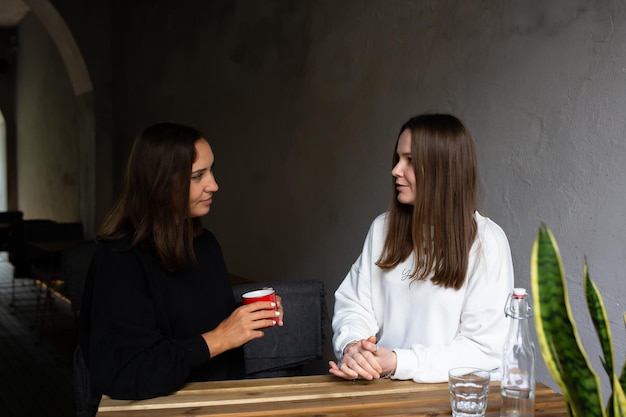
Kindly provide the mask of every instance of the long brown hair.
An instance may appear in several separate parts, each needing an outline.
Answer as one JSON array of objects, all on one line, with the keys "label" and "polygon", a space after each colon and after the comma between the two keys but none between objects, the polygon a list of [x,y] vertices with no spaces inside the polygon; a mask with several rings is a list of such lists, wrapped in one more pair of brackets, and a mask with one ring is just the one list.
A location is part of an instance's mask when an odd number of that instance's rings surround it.
[{"label": "long brown hair", "polygon": [[200,220],[189,216],[189,192],[192,165],[196,158],[195,142],[204,138],[199,131],[190,127],[172,123],[159,123],[147,127],[136,137],[128,161],[122,194],[106,218],[98,235],[98,240],[115,240],[130,236],[132,246],[145,245],[155,252],[164,268],[170,270],[188,267],[190,263],[197,264],[193,249],[193,237],[200,232],[202,226]]},{"label": "long brown hair", "polygon": [[411,278],[425,280],[432,274],[432,282],[443,287],[459,289],[463,285],[468,267],[469,252],[477,234],[477,227],[474,216],[476,209],[477,160],[473,138],[465,124],[456,117],[446,114],[423,114],[412,118],[402,126],[394,149],[393,166],[398,163],[399,157],[395,152],[400,135],[407,129],[411,132],[411,151],[416,181],[416,197],[413,205],[403,204],[398,201],[398,192],[393,178],[393,196],[388,215],[388,229],[382,253],[376,264],[385,271],[391,269],[403,261],[413,252],[415,256],[415,263]]}]

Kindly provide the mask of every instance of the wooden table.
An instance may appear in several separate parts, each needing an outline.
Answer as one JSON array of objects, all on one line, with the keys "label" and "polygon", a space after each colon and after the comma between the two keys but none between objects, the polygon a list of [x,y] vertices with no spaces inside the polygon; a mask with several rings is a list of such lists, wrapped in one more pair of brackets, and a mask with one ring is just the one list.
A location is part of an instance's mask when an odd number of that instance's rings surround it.
[{"label": "wooden table", "polygon": [[[419,384],[412,381],[398,381],[383,379],[369,382],[362,380],[354,382],[342,380],[331,375],[230,381],[189,383],[180,390],[168,396],[139,401],[112,400],[104,395],[99,408],[98,417],[137,417],[141,416],[160,417],[183,416],[229,416],[233,417],[254,416],[307,416],[311,417],[338,416],[357,416],[372,417],[395,416],[451,416],[447,383]],[[564,397],[538,382],[536,391],[535,416],[567,416]],[[500,397],[498,383],[493,383],[488,401],[487,417],[499,417]]]}]

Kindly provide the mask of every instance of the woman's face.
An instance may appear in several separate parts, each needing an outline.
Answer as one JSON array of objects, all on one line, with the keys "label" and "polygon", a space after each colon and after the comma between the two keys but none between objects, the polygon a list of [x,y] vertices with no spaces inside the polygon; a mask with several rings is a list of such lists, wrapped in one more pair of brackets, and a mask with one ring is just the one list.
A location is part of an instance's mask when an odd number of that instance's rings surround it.
[{"label": "woman's face", "polygon": [[195,142],[196,158],[192,167],[189,195],[190,199],[190,217],[197,217],[206,215],[210,210],[213,195],[219,188],[212,171],[212,167],[214,162],[214,156],[211,148],[209,144],[205,139],[201,138]]},{"label": "woman's face", "polygon": [[410,130],[406,129],[401,134],[398,140],[396,152],[399,159],[397,163],[392,170],[392,174],[395,178],[396,188],[398,192],[397,198],[400,203],[413,205],[416,198],[416,182],[414,166],[411,150],[411,134]]}]

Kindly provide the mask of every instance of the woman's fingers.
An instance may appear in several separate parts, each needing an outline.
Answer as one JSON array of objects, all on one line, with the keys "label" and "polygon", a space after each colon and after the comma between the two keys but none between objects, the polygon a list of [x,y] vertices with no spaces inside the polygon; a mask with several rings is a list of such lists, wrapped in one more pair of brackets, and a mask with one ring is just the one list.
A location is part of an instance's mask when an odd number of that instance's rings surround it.
[{"label": "woman's fingers", "polygon": [[282,300],[278,295],[276,303],[268,301],[261,301],[239,307],[253,314],[253,319],[258,320],[270,318],[273,320],[277,319],[275,323],[266,324],[264,327],[268,327],[276,324],[282,327],[283,323],[283,313]]},{"label": "woman's fingers", "polygon": [[260,329],[271,327],[276,324],[274,320],[277,316],[277,312],[273,310],[268,310],[272,303],[268,302],[260,302],[242,306],[236,309],[221,325],[227,333],[238,339],[243,338],[242,344],[250,340],[261,337],[265,334]]},{"label": "woman's fingers", "polygon": [[336,365],[333,361],[330,367],[329,372],[337,376],[348,379],[363,378],[369,380],[381,377],[382,368],[376,356],[378,352],[378,347],[376,343],[377,339],[375,336],[371,336],[367,339],[363,339],[349,344],[344,349],[344,354],[342,360]]},{"label": "woman's fingers", "polygon": [[283,323],[284,312],[283,308],[282,299],[281,297],[277,295],[276,298],[277,309],[280,314],[278,317],[278,324],[279,326],[283,326],[284,322]]},{"label": "woman's fingers", "polygon": [[[341,378],[348,379],[355,379],[359,377],[358,373],[348,368],[344,369],[340,368],[335,362],[331,361],[329,363],[330,367],[329,372],[332,374]],[[338,365],[343,366],[341,363]]]},{"label": "woman's fingers", "polygon": [[344,355],[344,356],[336,369],[344,375],[342,375],[337,372],[330,372],[339,376],[346,377],[349,379],[361,378],[369,380],[376,378],[379,378],[379,374],[372,367],[364,356],[357,352],[349,355]]},{"label": "woman's fingers", "polygon": [[[369,380],[375,378],[379,378],[380,375],[378,370],[380,367],[376,359],[371,352],[367,351],[360,351],[351,356],[351,358],[355,363],[357,365],[349,364],[350,368],[354,370],[362,377]],[[351,361],[347,361],[348,363]]]}]

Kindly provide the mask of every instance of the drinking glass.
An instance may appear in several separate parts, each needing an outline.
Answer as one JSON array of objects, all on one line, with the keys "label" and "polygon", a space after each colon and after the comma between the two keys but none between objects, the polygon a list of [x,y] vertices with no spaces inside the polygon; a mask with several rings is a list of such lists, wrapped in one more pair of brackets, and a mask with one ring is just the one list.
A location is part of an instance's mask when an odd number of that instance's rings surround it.
[{"label": "drinking glass", "polygon": [[484,417],[487,405],[487,399],[489,392],[490,375],[488,371],[482,369],[469,367],[460,367],[449,370],[449,380],[448,378],[450,397],[450,401],[453,417]]}]

